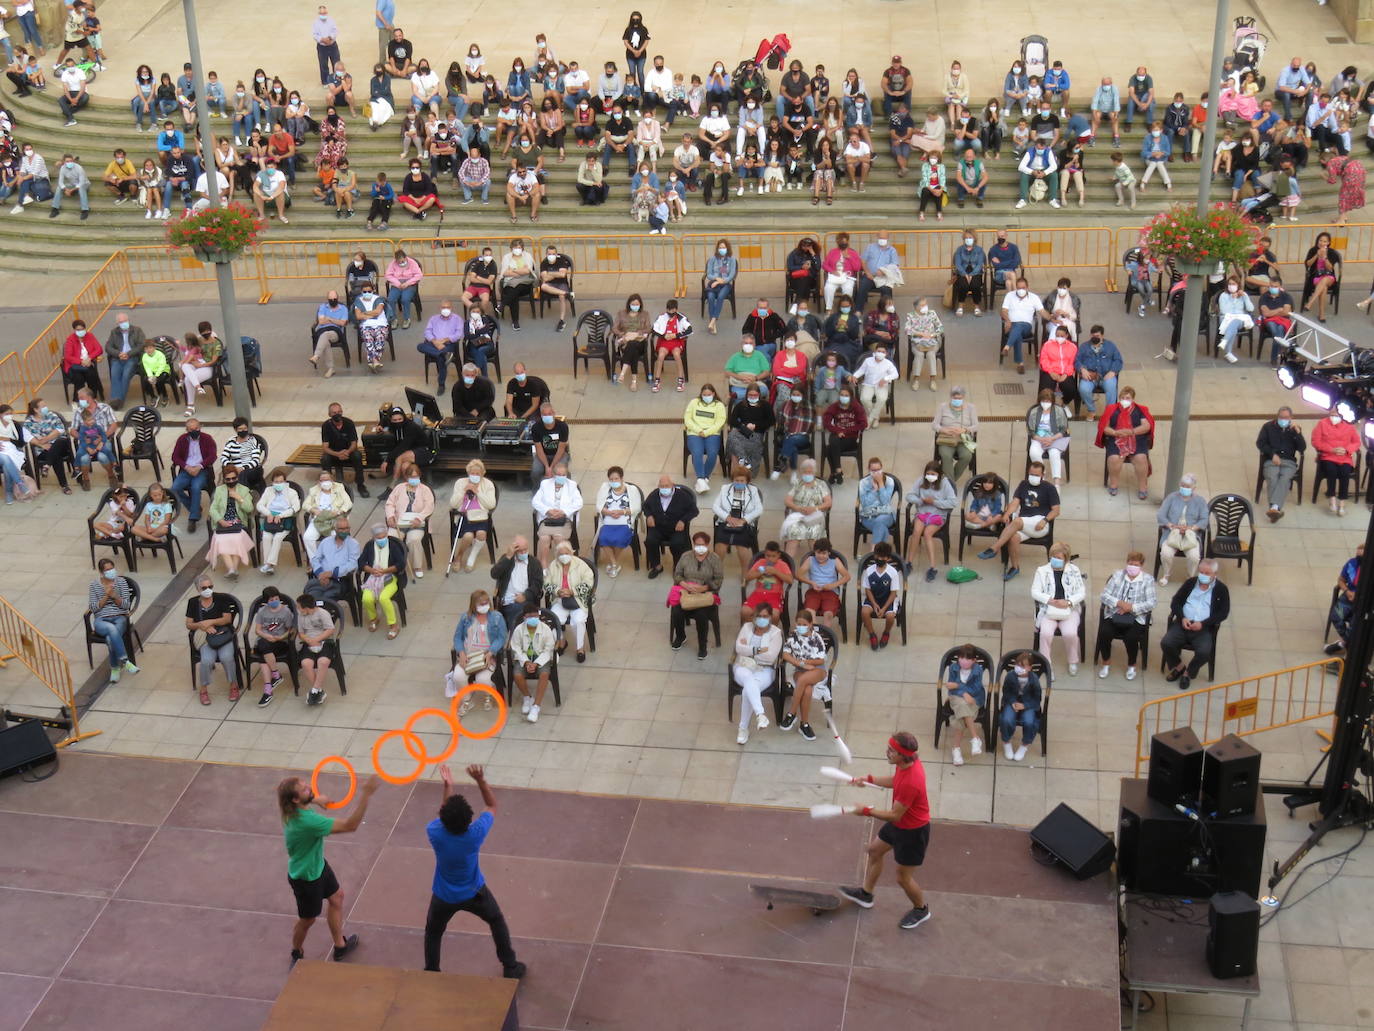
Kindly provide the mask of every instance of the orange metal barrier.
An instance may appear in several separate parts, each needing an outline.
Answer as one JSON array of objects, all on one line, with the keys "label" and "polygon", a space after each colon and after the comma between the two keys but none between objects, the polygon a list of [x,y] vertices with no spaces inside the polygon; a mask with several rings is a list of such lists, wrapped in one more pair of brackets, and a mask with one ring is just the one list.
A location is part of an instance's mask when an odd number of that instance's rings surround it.
[{"label": "orange metal barrier", "polygon": [[[215,284],[216,275],[212,264],[202,262],[185,249],[161,246],[126,247],[122,252],[127,262],[129,278],[133,287],[162,284]],[[251,282],[257,286],[260,296],[268,292],[253,250],[247,250],[232,263],[235,283]]]},{"label": "orange metal barrier", "polygon": [[[435,294],[427,289],[431,281],[443,279],[443,289],[456,295],[460,290],[464,268],[468,261],[480,255],[483,248],[490,247],[498,264],[509,249],[512,240],[520,240],[527,253],[534,255],[536,266],[539,259],[535,252],[536,239],[517,233],[511,236],[470,237],[408,238],[397,240],[396,245],[422,266],[424,273],[421,289],[429,298],[436,298]],[[384,260],[374,258],[383,274],[391,258],[389,251]]]},{"label": "orange metal barrier", "polygon": [[17,410],[22,410],[30,396],[24,371],[22,357],[19,352],[12,352],[0,358],[0,402],[8,404]]},{"label": "orange metal barrier", "polygon": [[[801,231],[711,234],[687,233],[679,237],[678,295],[684,297],[698,294],[706,263],[715,253],[718,241],[723,238],[727,240],[739,265],[739,285],[745,275],[774,274],[777,278],[770,284],[758,284],[756,279],[749,287],[750,292],[766,296],[778,294],[788,255],[803,237],[809,236],[819,244],[824,234],[805,230]],[[745,295],[737,289],[737,299],[745,299]]]},{"label": "orange metal barrier", "polygon": [[[260,287],[259,305],[268,303],[273,295],[273,283],[293,281],[314,281],[319,290],[342,285],[346,268],[355,251],[372,252],[380,270],[384,271],[396,248],[395,242],[387,238],[373,238],[311,241],[268,241],[260,243],[254,248],[253,258]],[[384,248],[384,255],[378,255],[378,248]]]},{"label": "orange metal barrier", "polygon": [[636,234],[540,237],[536,257],[542,257],[547,247],[553,246],[570,258],[573,264],[575,283],[586,282],[587,277],[627,276],[634,279],[634,290],[647,289],[651,284],[641,281],[646,277],[665,277],[653,281],[652,285],[666,291],[676,292],[680,283],[681,256],[678,240],[671,236],[648,236],[642,232]]},{"label": "orange metal barrier", "polygon": [[57,699],[60,704],[58,716],[41,718],[51,726],[68,731],[56,747],[63,747],[97,735],[101,731],[81,732],[70,665],[64,652],[8,602],[0,597],[0,669],[10,660],[18,659]]},{"label": "orange metal barrier", "polygon": [[1337,657],[1160,698],[1147,703],[1138,710],[1135,775],[1139,777],[1142,765],[1149,762],[1149,742],[1156,733],[1191,725],[1204,747],[1233,732],[1241,737],[1308,721],[1332,717],[1344,663]]}]

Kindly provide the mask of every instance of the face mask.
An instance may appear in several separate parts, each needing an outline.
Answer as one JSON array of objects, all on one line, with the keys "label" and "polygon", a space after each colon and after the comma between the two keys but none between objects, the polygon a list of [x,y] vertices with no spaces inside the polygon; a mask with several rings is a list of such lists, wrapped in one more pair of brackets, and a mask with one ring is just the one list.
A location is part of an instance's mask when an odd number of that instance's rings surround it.
[{"label": "face mask", "polygon": [[833,369],[837,368],[837,360],[832,358],[827,360],[826,364],[826,368]]},{"label": "face mask", "polygon": [[1029,673],[1029,669],[1022,666],[1015,666],[1013,668],[1015,675],[1019,678],[1027,677]]},{"label": "face mask", "polygon": [[1142,567],[1136,564],[1129,564],[1125,566],[1125,571],[1128,576],[1133,578],[1137,576],[1141,573]]},{"label": "face mask", "polygon": [[957,410],[961,408],[965,400],[961,398],[951,398],[949,403],[952,408]]},{"label": "face mask", "polygon": [[1341,421],[1340,415],[1336,414],[1332,414],[1329,418],[1332,425],[1339,425]]},{"label": "face mask", "polygon": [[566,485],[567,481],[567,477],[562,475],[556,475],[554,478],[555,485],[560,487]]},{"label": "face mask", "polygon": [[741,349],[742,353],[747,354],[751,354],[754,350],[755,345],[751,344],[742,344]]},{"label": "face mask", "polygon": [[1090,342],[1094,347],[1098,347],[1102,342],[1102,337],[1098,335],[1095,335],[1090,338]]},{"label": "face mask", "polygon": [[760,395],[746,395],[747,403],[751,405],[758,405],[760,402]]},{"label": "face mask", "polygon": [[1020,66],[1012,66],[1012,74],[1020,74],[1022,70]]},{"label": "face mask", "polygon": [[792,350],[796,348],[797,344],[796,340],[792,339],[788,339],[784,341],[784,348],[787,350]]},{"label": "face mask", "polygon": [[801,475],[801,480],[806,483],[810,483],[814,481],[815,477],[814,474],[807,473]]},{"label": "face mask", "polygon": [[108,580],[114,580],[117,575],[116,571],[112,568],[102,571],[102,576]]},{"label": "face mask", "polygon": [[809,314],[809,309],[805,307],[798,308],[797,316],[801,319],[805,319]]},{"label": "face mask", "polygon": [[528,629],[533,630],[538,627],[540,621],[537,616],[532,616],[524,619],[524,624]]},{"label": "face mask", "polygon": [[1192,487],[1180,486],[1178,489],[1179,494],[1183,497],[1191,497],[1195,489]]},{"label": "face mask", "polygon": [[517,256],[521,256],[523,253],[523,248],[519,247],[514,247],[511,251],[512,255]]},{"label": "face mask", "polygon": [[524,552],[516,553],[515,557],[516,561],[522,563],[526,563],[528,560],[528,554]]},{"label": "face mask", "polygon": [[755,625],[760,629],[765,629],[769,627],[771,623],[771,619],[767,616],[757,616],[754,620]]},{"label": "face mask", "polygon": [[265,77],[261,76],[256,77],[256,82],[261,83],[265,83]]},{"label": "face mask", "polygon": [[440,313],[444,318],[449,318],[452,314],[452,308],[441,308]]},{"label": "face mask", "polygon": [[490,604],[480,603],[475,607],[475,611],[479,614],[487,614],[491,608]]},{"label": "face mask", "polygon": [[542,422],[545,426],[552,426],[555,421],[555,417],[550,415],[545,415],[540,417]]},{"label": "face mask", "polygon": [[1052,407],[1052,401],[1043,401],[1039,403],[1042,410],[1048,412]]},{"label": "face mask", "polygon": [[1049,108],[1042,108],[1040,111],[1041,116],[1047,116],[1051,113]]},{"label": "face mask", "polygon": [[86,399],[79,399],[78,403],[78,407],[83,410],[88,407],[89,403]]},{"label": "face mask", "polygon": [[1017,288],[1016,293],[1019,298],[1023,298],[1027,296],[1028,291],[1024,288]]},{"label": "face mask", "polygon": [[526,381],[527,377],[527,373],[521,373],[515,374],[515,379],[522,384]]},{"label": "face mask", "polygon": [[1159,130],[1153,130],[1151,135],[1156,138],[1160,137],[1163,133]]},{"label": "face mask", "polygon": [[726,256],[728,253],[728,249],[723,247],[718,248],[718,255],[722,256]]},{"label": "face mask", "polygon": [[87,334],[87,330],[83,329],[75,329],[75,335],[81,338]]},{"label": "face mask", "polygon": [[840,395],[839,402],[842,406],[846,406],[850,404],[851,400],[850,396],[844,395]]},{"label": "face mask", "polygon": [[917,310],[919,314],[926,314],[929,310],[928,305],[923,304],[919,306]]},{"label": "face mask", "polygon": [[1279,427],[1284,429],[1288,428],[1291,423],[1291,419],[1280,418],[1276,421]]},{"label": "face mask", "polygon": [[961,657],[957,660],[959,668],[966,670],[972,668],[974,664],[974,659],[965,657]]},{"label": "face mask", "polygon": [[850,313],[852,309],[848,306],[842,306],[840,310],[842,314],[846,314],[846,315]]},{"label": "face mask", "polygon": [[410,487],[414,488],[419,486],[422,480],[418,477],[411,477],[407,479],[407,483]]},{"label": "face mask", "polygon": [[204,599],[209,599],[213,597],[213,587],[205,587],[200,590],[200,596]]},{"label": "face mask", "polygon": [[1197,583],[1201,586],[1209,586],[1213,581],[1213,576],[1203,573],[1199,573],[1197,576]]},{"label": "face mask", "polygon": [[1129,398],[1124,398],[1120,400],[1120,408],[1129,410],[1133,403],[1133,399]]},{"label": "face mask", "polygon": [[1038,486],[1042,481],[1042,476],[1033,474],[1027,477],[1028,484],[1032,486]]},{"label": "face mask", "polygon": [[1281,292],[1281,288],[1272,286],[1268,288],[1268,291],[1271,295],[1276,296]]},{"label": "face mask", "polygon": [[1069,292],[1066,288],[1060,288],[1056,291],[1059,297],[1064,297],[1068,296]]},{"label": "face mask", "polygon": [[[188,430],[187,435],[193,440],[197,440],[201,434],[201,430]],[[46,414],[46,409],[44,409],[44,414]]]},{"label": "face mask", "polygon": [[572,560],[572,556],[569,554],[565,554],[558,556],[558,561],[565,566],[570,564]]},{"label": "face mask", "polygon": [[1227,286],[1228,293],[1235,294],[1239,292],[1239,288],[1236,284],[1231,284]]},{"label": "face mask", "polygon": [[1050,560],[1051,567],[1056,570],[1062,570],[1065,565],[1065,560],[1058,557],[1052,557]]}]

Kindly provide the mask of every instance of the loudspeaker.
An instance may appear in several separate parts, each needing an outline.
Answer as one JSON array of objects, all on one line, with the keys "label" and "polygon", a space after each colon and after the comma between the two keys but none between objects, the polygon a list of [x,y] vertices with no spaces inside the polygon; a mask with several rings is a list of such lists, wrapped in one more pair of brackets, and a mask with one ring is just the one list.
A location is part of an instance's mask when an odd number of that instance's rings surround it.
[{"label": "loudspeaker", "polygon": [[0,714],[0,777],[49,761],[55,761],[57,757],[56,749],[49,739],[42,723],[36,719],[27,719],[11,726],[6,725],[2,714]]},{"label": "loudspeaker", "polygon": [[1151,739],[1150,758],[1148,772],[1148,795],[1169,807],[1185,800],[1192,806],[1198,798],[1202,776],[1203,746],[1190,726],[1155,734]]},{"label": "loudspeaker", "polygon": [[1243,891],[1256,898],[1259,894],[1263,871],[1266,825],[1263,807],[1228,820],[1195,820],[1147,796],[1146,780],[1126,778],[1122,781],[1117,861],[1119,880],[1130,891],[1202,898],[1220,891]]},{"label": "loudspeaker", "polygon": [[1061,803],[1030,832],[1031,839],[1067,868],[1080,880],[1088,879],[1108,869],[1113,861],[1115,849],[1111,840],[1087,820],[1066,804]]},{"label": "loudspeaker", "polygon": [[1200,811],[1215,819],[1226,819],[1255,812],[1258,791],[1261,753],[1236,735],[1232,734],[1206,748],[1202,764],[1202,789],[1200,799]]},{"label": "loudspeaker", "polygon": [[1259,937],[1260,908],[1255,899],[1237,891],[1217,893],[1211,898],[1209,908],[1209,928],[1206,944],[1206,958],[1212,974],[1219,979],[1250,976],[1256,974]]}]

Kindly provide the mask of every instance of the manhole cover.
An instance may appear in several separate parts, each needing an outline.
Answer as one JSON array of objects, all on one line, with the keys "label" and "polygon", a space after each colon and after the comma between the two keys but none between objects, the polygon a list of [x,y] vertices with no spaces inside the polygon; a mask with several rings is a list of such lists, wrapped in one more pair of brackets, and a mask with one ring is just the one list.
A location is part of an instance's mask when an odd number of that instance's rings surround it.
[{"label": "manhole cover", "polygon": [[1025,394],[1025,388],[1023,384],[1019,383],[996,383],[992,386],[994,395],[1016,396]]},{"label": "manhole cover", "polygon": [[1000,631],[1003,625],[1001,620],[994,621],[992,620],[979,620],[977,625],[979,630]]}]

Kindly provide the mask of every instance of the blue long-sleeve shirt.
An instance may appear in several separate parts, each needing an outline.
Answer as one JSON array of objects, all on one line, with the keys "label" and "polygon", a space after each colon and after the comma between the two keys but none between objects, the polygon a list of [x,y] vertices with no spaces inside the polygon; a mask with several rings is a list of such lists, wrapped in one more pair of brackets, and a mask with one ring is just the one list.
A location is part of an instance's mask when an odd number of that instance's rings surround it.
[{"label": "blue long-sleeve shirt", "polygon": [[705,273],[708,280],[722,280],[728,282],[732,282],[736,279],[738,271],[738,261],[733,255],[724,256],[714,255],[706,262]]},{"label": "blue long-sleeve shirt", "polygon": [[1005,245],[998,243],[987,250],[987,262],[995,271],[1004,272],[1014,271],[1022,266],[1022,257],[1016,244],[1007,241]]},{"label": "blue long-sleeve shirt", "polygon": [[899,264],[898,254],[895,248],[890,245],[883,247],[874,242],[869,244],[862,253],[861,257],[863,265],[870,276],[874,276],[885,266]]},{"label": "blue long-sleeve shirt", "polygon": [[1141,159],[1147,161],[1152,160],[1151,156],[1154,151],[1158,151],[1163,154],[1166,161],[1172,154],[1172,144],[1169,136],[1162,133],[1157,137],[1150,133],[1145,136],[1141,146]]},{"label": "blue long-sleeve shirt", "polygon": [[1112,341],[1104,339],[1099,347],[1095,348],[1088,341],[1080,345],[1075,357],[1075,371],[1080,374],[1085,371],[1096,374],[1100,378],[1109,372],[1120,374],[1123,368],[1123,359],[1118,347]]},{"label": "blue long-sleeve shirt", "polygon": [[350,536],[340,542],[336,536],[331,535],[320,540],[311,568],[316,577],[322,572],[330,572],[337,578],[349,575],[357,569],[360,555],[360,546],[358,541]]},{"label": "blue long-sleeve shirt", "polygon": [[954,270],[960,274],[970,276],[980,275],[985,267],[986,259],[985,253],[981,247],[975,244],[971,247],[960,246],[954,250],[953,265]]}]

